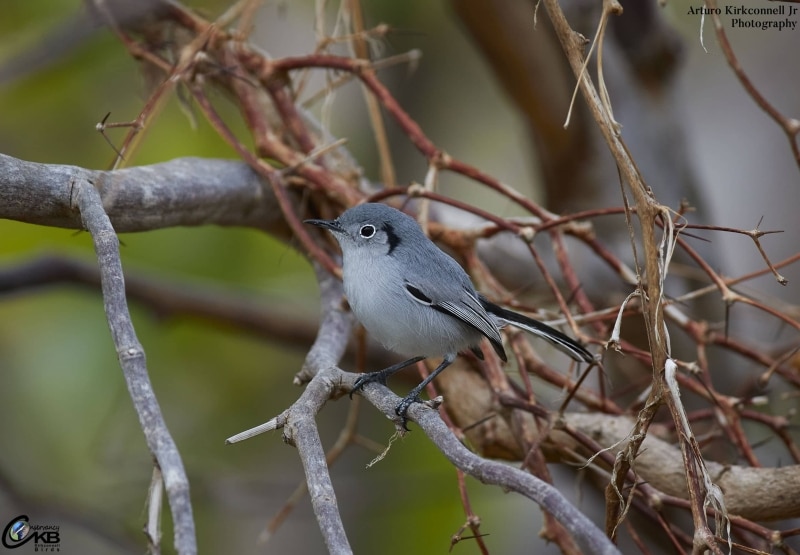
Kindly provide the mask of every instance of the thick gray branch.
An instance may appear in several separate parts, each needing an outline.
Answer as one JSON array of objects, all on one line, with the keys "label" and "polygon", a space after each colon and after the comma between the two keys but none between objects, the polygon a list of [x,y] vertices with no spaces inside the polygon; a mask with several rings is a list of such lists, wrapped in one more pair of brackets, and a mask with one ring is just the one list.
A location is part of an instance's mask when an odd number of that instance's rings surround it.
[{"label": "thick gray branch", "polygon": [[253,227],[283,235],[283,217],[268,187],[264,187],[260,179],[244,162],[201,158],[181,158],[158,164],[111,171],[90,170],[73,166],[33,163],[0,154],[0,218],[54,227],[83,229],[80,214],[73,207],[75,192],[73,184],[83,182],[93,183],[102,201],[102,205],[116,232],[136,232],[178,226],[215,225]]},{"label": "thick gray branch", "polygon": [[[725,505],[730,513],[755,521],[770,521],[800,517],[800,506],[797,501],[800,490],[800,466],[792,465],[775,468],[763,468],[721,464],[713,461],[706,461],[707,468],[714,482],[721,487],[725,495]],[[680,451],[676,446],[658,438],[655,434],[649,433],[642,443],[642,449],[636,459],[635,472],[658,491],[683,499],[687,499],[686,473]],[[634,422],[631,418],[624,416],[614,416],[595,413],[590,414],[566,413],[564,418],[568,425],[572,426],[591,437],[600,444],[609,446],[610,451],[615,455],[626,447]],[[555,431],[550,439],[565,449],[582,450],[568,434]]]}]

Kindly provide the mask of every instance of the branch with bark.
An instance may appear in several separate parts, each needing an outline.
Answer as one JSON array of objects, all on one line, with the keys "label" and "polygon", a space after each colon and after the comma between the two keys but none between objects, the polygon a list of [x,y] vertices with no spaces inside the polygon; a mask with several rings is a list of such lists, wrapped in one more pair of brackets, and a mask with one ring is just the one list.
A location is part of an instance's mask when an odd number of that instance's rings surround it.
[{"label": "branch with bark", "polygon": [[[274,59],[245,42],[254,3],[242,1],[213,23],[175,3],[164,3],[146,19],[121,17],[113,2],[94,6],[131,54],[162,76],[119,149],[119,166],[163,99],[180,87],[212,126],[241,155],[241,161],[186,158],[155,165],[104,171],[27,162],[0,154],[0,218],[91,233],[99,267],[51,258],[0,271],[0,292],[71,280],[100,288],[111,333],[134,407],[157,468],[153,489],[165,487],[174,523],[175,547],[180,554],[197,552],[188,481],[178,450],[165,425],[128,312],[129,299],[156,310],[211,319],[303,346],[314,340],[295,381],[306,386],[299,399],[256,431],[282,429],[286,440],[297,448],[319,528],[331,553],[352,552],[340,514],[316,420],[325,403],[349,392],[358,376],[339,368],[355,327],[337,279],[337,254],[330,243],[318,243],[300,223],[307,216],[332,216],[361,200],[406,201],[432,238],[452,251],[492,299],[567,325],[586,342],[625,353],[628,370],[636,373],[629,402],[608,395],[602,377],[597,387],[588,386],[588,376],[553,366],[517,334],[507,335],[519,374],[506,373],[496,358],[460,360],[429,389],[432,402],[413,406],[408,415],[453,465],[466,475],[520,494],[540,505],[546,514],[544,535],[566,552],[614,553],[617,531],[624,525],[637,545],[640,538],[627,516],[632,507],[666,532],[677,549],[721,551],[727,541],[749,546],[784,545],[792,531],[771,530],[755,522],[799,517],[793,500],[800,496],[800,453],[788,431],[788,418],[752,411],[759,397],[753,388],[736,397],[721,394],[714,385],[719,378],[706,350],[715,346],[762,367],[761,381],[796,389],[795,350],[758,348],[715,329],[705,320],[691,317],[680,303],[718,293],[726,304],[741,303],[798,330],[797,316],[731,289],[736,282],[754,277],[723,278],[685,239],[684,208],[660,203],[646,183],[612,114],[600,55],[597,81],[587,73],[584,37],[573,30],[558,2],[545,0],[551,44],[562,47],[585,102],[577,129],[588,129],[609,148],[623,208],[594,205],[574,214],[556,215],[487,173],[446,153],[425,134],[383,83],[362,47],[358,58],[329,54],[323,44],[314,54]],[[259,316],[233,297],[208,307],[203,292],[175,291],[153,279],[123,275],[116,233],[210,224],[253,228],[271,234],[307,254],[314,266],[322,297],[321,324]],[[296,94],[305,71],[333,72],[359,81],[371,99],[396,123],[429,166],[425,184],[379,189],[366,182],[348,152],[301,108]],[[585,465],[607,496],[604,532],[554,488],[545,462]],[[444,196],[436,190],[439,174],[451,171],[499,194],[530,214],[528,218],[500,218],[463,200]],[[508,267],[532,266],[542,275],[546,296],[554,301],[549,311],[520,300],[488,260],[501,248]],[[762,468],[744,429],[752,421],[766,427],[784,443],[795,464],[781,468]],[[693,428],[712,419],[715,432],[751,466],[723,465],[709,460]],[[705,285],[672,299],[665,291],[676,250],[694,264]],[[252,150],[237,136],[213,104],[211,92],[222,91],[233,101],[252,136]],[[615,215],[632,254],[624,254],[595,233],[599,221]],[[621,302],[585,285],[591,272],[601,268],[627,297]],[[360,393],[392,421],[397,398],[383,386]],[[670,328],[684,331],[697,360],[677,359],[670,338]],[[605,41],[608,21],[622,8],[607,0],[597,22],[597,43]],[[663,517],[664,506],[688,511],[694,524],[689,531]],[[544,401],[533,378],[563,393],[560,407]],[[646,348],[633,344],[619,329],[640,321]],[[636,26],[621,25],[614,32],[632,56]],[[692,393],[704,406],[692,413],[682,404],[681,391]],[[758,240],[764,233],[750,233],[770,272],[780,276]],[[605,370],[612,374],[624,365],[615,354],[608,354]],[[638,17],[664,32],[654,13],[641,9]],[[477,223],[456,227],[446,224],[470,212]],[[548,174],[569,171],[561,152]],[[587,252],[588,265],[575,260],[574,244]],[[641,77],[649,87],[668,73]],[[369,358],[383,361],[387,355],[373,346]],[[520,469],[498,462],[493,457],[523,462]],[[722,538],[725,528],[720,518],[729,521],[733,535]],[[368,30],[359,27],[351,40],[361,41]],[[658,418],[661,406],[668,408],[669,419]],[[384,174],[391,176],[391,161],[384,160]],[[579,176],[572,176],[570,186],[583,186]],[[534,105],[532,120],[543,116]],[[157,550],[157,533],[149,534]]]},{"label": "branch with bark", "polygon": [[[141,231],[165,227],[161,214],[171,222],[198,223],[197,214],[211,214],[208,222],[283,230],[275,200],[261,194],[261,182],[245,163],[219,160],[178,160],[154,166],[104,172],[21,161],[0,155],[0,191],[8,194],[1,217],[59,227],[88,228],[101,239],[96,246],[103,256],[99,271],[76,261],[50,259],[0,272],[0,291],[18,291],[25,287],[76,280],[96,286],[106,283],[107,314],[114,326],[120,359],[147,425],[143,425],[149,445],[169,445],[168,456],[153,451],[164,475],[178,480],[170,499],[177,494],[184,520],[191,517],[187,483],[179,458],[158,415],[158,406],[150,388],[144,367],[143,351],[131,333],[125,297],[119,297],[125,285],[112,231],[118,228]],[[348,392],[357,376],[336,367],[347,345],[352,325],[351,317],[344,308],[340,284],[322,269],[317,269],[323,295],[323,320],[315,343],[297,380],[310,383],[297,403],[277,417],[275,427],[282,427],[298,448],[311,483],[327,472],[319,463],[325,459],[313,421],[326,400]],[[443,374],[440,389],[446,393],[446,406],[480,452],[511,459],[525,458],[507,418],[492,418],[490,424],[474,424],[497,412],[489,384],[474,370],[466,367]],[[565,509],[564,502],[541,482],[520,477],[508,467],[471,456],[432,411],[417,406],[409,415],[458,467],[479,479],[519,492],[561,514],[570,514],[571,531],[598,550],[599,541],[578,511]],[[737,492],[728,499],[728,510],[749,520],[793,517],[792,492],[800,494],[796,467],[750,470],[745,467],[711,467],[726,491]],[[622,415],[604,417],[562,413],[562,422],[539,439],[552,462],[575,462],[575,454],[583,450],[584,462],[593,452],[612,446],[619,451],[632,422]],[[681,467],[664,461],[678,461],[680,456],[673,446],[650,436],[645,441],[645,450],[637,459],[636,472],[661,503],[681,505],[686,496]],[[203,298],[176,291],[165,292],[159,281],[137,278],[128,297],[156,309],[195,316]],[[204,307],[201,316],[244,328],[252,325],[238,300],[230,300],[230,309]],[[369,388],[367,398],[391,420],[397,398],[386,389]],[[330,506],[316,507],[322,530],[338,530],[327,538],[329,547],[347,545],[342,528],[329,528]],[[499,401],[527,415],[535,429],[534,415],[548,414],[503,398]],[[774,487],[786,495],[778,497],[754,495]],[[183,535],[175,544],[191,551],[191,544]],[[266,323],[257,328],[270,337],[275,328]],[[101,221],[91,226],[80,216]],[[573,390],[576,384],[563,381],[560,385]],[[331,488],[329,476],[320,487]],[[146,225],[137,216],[147,213]],[[789,506],[780,505],[779,499],[788,499]],[[288,333],[302,343],[302,335]],[[274,216],[253,218],[252,213]],[[221,208],[220,199],[227,196],[227,202]],[[589,404],[592,400],[578,393]]]}]

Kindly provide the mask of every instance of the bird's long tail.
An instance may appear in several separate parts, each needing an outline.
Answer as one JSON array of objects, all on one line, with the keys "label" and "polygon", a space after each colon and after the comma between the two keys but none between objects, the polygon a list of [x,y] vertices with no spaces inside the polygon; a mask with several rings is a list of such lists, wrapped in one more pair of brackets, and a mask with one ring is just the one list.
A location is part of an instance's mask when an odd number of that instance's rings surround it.
[{"label": "bird's long tail", "polygon": [[485,310],[508,323],[527,331],[546,340],[560,350],[578,362],[593,362],[594,356],[576,341],[559,331],[543,323],[495,304],[481,297],[481,302]]}]

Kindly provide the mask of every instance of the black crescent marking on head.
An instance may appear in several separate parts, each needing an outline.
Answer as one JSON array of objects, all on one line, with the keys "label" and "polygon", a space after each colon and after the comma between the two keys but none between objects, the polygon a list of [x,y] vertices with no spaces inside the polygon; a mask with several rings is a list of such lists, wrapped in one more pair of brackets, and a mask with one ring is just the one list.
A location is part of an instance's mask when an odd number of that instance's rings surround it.
[{"label": "black crescent marking on head", "polygon": [[401,240],[395,231],[393,226],[388,223],[384,223],[382,230],[386,233],[389,249],[387,254],[391,255],[395,248],[400,244]]}]

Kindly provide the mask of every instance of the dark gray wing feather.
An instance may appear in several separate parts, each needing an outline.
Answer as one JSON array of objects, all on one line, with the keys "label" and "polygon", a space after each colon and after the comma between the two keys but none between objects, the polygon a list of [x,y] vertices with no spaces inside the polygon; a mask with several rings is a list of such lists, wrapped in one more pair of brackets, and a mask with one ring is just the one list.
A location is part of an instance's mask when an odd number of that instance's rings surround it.
[{"label": "dark gray wing feather", "polygon": [[417,285],[406,282],[406,289],[411,296],[420,303],[425,304],[438,311],[447,314],[472,327],[488,339],[491,343],[494,350],[503,361],[507,361],[507,356],[503,347],[499,329],[476,296],[468,289],[464,288],[458,301],[441,300],[437,301],[425,293],[422,288]]}]

